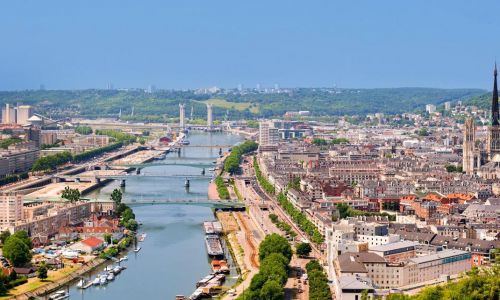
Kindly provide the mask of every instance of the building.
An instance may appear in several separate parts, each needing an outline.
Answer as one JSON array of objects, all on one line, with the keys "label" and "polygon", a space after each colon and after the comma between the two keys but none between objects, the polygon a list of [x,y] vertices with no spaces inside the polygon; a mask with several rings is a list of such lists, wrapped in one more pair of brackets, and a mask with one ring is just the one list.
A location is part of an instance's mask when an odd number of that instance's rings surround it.
[{"label": "building", "polygon": [[5,230],[23,218],[23,198],[21,194],[14,193],[10,192],[11,193],[0,193],[0,228],[2,231]]},{"label": "building", "polygon": [[28,119],[32,117],[33,115],[33,110],[32,106],[28,105],[22,105],[17,107],[16,123],[21,125],[25,125],[29,124]]},{"label": "building", "polygon": [[92,236],[88,238],[74,244],[69,247],[73,250],[75,250],[80,251],[86,253],[92,253],[93,251],[97,251],[103,249],[104,247],[104,241],[98,238]]},{"label": "building", "polygon": [[259,123],[259,145],[263,146],[272,145],[277,145],[279,142],[279,129],[274,126],[274,122],[268,121],[262,121],[260,122]]},{"label": "building", "polygon": [[444,107],[445,111],[447,111],[451,110],[451,103],[452,102],[448,101],[444,103]]},{"label": "building", "polygon": [[499,111],[498,97],[497,78],[497,68],[495,62],[494,73],[494,80],[492,96],[491,117],[491,125],[488,130],[488,139],[487,144],[488,160],[492,161],[496,155],[499,155],[499,158],[495,159],[498,161],[500,159],[500,134]]},{"label": "building", "polygon": [[185,104],[179,104],[179,126],[181,129],[181,130],[185,128]]},{"label": "building", "polygon": [[464,126],[463,149],[463,170],[466,174],[470,175],[474,173],[475,165],[475,126],[473,118],[468,118],[465,122]]},{"label": "building", "polygon": [[15,108],[10,106],[11,105],[7,103],[3,109],[2,110],[2,123],[5,124],[15,124],[16,122],[16,112]]},{"label": "building", "polygon": [[39,156],[40,151],[37,149],[22,149],[20,150],[8,150],[0,151],[0,177],[13,174],[25,172],[31,169],[33,164]]},{"label": "building", "polygon": [[416,257],[416,248],[419,243],[412,241],[399,241],[392,243],[371,247],[369,251],[370,252],[377,254],[382,257],[387,261],[393,263],[397,262],[404,261],[411,258]]},{"label": "building", "polygon": [[213,128],[213,113],[212,108],[213,110],[213,105],[209,103],[207,105],[207,128],[208,130],[212,130]]},{"label": "building", "polygon": [[425,108],[426,108],[426,112],[428,112],[430,114],[434,113],[436,110],[436,106],[432,104],[427,104]]}]

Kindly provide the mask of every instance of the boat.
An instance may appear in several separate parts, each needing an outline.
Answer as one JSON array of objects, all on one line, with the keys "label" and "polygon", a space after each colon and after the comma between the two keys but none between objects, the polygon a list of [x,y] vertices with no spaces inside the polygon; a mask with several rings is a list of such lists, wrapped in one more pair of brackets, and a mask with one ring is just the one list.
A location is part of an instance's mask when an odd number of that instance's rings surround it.
[{"label": "boat", "polygon": [[227,263],[226,260],[218,260],[214,259],[211,263],[211,266],[214,273],[229,273],[229,271],[230,271]]},{"label": "boat", "polygon": [[65,291],[64,290],[60,290],[50,295],[48,299],[53,300],[60,300],[69,298],[69,294]]},{"label": "boat", "polygon": [[201,175],[205,175],[205,168],[203,168],[201,172]]},{"label": "boat", "polygon": [[215,233],[213,225],[213,223],[209,221],[207,221],[203,223],[205,234],[213,234]]},{"label": "boat", "polygon": [[107,275],[105,274],[101,274],[99,277],[99,284],[102,285],[103,285],[107,283]]},{"label": "boat", "polygon": [[92,282],[93,285],[99,285],[100,283],[100,278],[98,277],[96,277]]},{"label": "boat", "polygon": [[188,140],[182,140],[181,143],[183,145],[189,145],[190,143],[190,141]]},{"label": "boat", "polygon": [[225,255],[224,254],[221,242],[218,236],[213,234],[209,234],[211,235],[206,235],[205,239],[205,243],[207,248],[208,255],[214,257],[222,257]]},{"label": "boat", "polygon": [[215,274],[210,274],[208,275],[196,283],[196,287],[205,286],[211,279],[215,277]]},{"label": "boat", "polygon": [[106,276],[107,281],[113,281],[115,278],[113,271],[110,271],[107,276],[107,278]]},{"label": "boat", "polygon": [[119,266],[115,266],[113,269],[113,273],[115,274],[119,274],[122,270],[123,269]]},{"label": "boat", "polygon": [[112,271],[113,270],[113,266],[111,265],[109,265],[105,267],[104,271],[107,272]]},{"label": "boat", "polygon": [[147,235],[146,233],[142,233],[140,237],[139,238],[139,242],[143,242],[145,239]]},{"label": "boat", "polygon": [[190,188],[190,181],[187,177],[185,180],[184,187],[188,188],[189,186]]},{"label": "boat", "polygon": [[139,248],[135,248],[133,251],[137,253],[138,252],[141,250],[141,247],[137,247]]},{"label": "boat", "polygon": [[82,289],[83,289],[86,284],[86,280],[82,278],[78,281],[78,282],[76,286],[77,288]]},{"label": "boat", "polygon": [[119,261],[120,262],[128,260],[128,256],[124,256],[120,258]]}]

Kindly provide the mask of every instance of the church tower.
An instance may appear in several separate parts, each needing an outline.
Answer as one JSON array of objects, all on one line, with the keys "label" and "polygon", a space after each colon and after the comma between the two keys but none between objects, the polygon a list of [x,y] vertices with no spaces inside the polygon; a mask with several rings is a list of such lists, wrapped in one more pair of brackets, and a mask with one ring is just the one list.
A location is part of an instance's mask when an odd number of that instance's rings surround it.
[{"label": "church tower", "polygon": [[463,150],[463,171],[468,175],[474,174],[475,150],[475,126],[473,118],[468,118],[465,122],[464,127]]},{"label": "church tower", "polygon": [[497,68],[495,62],[494,73],[494,82],[492,95],[492,99],[491,114],[492,120],[491,125],[488,131],[488,140],[487,144],[488,160],[491,161],[494,159],[495,155],[499,155],[497,159],[500,158],[500,134],[499,111],[498,95],[497,82]]}]

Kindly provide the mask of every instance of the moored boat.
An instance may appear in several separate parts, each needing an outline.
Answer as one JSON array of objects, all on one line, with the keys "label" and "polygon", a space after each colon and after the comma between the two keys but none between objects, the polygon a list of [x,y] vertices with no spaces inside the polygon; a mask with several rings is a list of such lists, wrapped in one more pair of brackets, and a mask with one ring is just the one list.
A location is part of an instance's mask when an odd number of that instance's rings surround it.
[{"label": "moored boat", "polygon": [[205,242],[207,249],[208,255],[212,257],[219,258],[223,257],[225,255],[224,254],[221,242],[218,236],[213,234],[211,235],[207,235],[205,238]]}]

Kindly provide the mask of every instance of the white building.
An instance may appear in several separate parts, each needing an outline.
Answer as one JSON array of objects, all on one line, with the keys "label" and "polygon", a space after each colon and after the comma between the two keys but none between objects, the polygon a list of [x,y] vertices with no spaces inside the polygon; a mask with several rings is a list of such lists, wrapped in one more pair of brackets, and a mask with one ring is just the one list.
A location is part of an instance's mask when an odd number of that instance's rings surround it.
[{"label": "white building", "polygon": [[274,122],[268,121],[262,121],[260,122],[259,123],[259,145],[264,146],[271,145],[275,145],[279,143],[279,129],[274,126]]},{"label": "white building", "polygon": [[22,220],[23,216],[23,198],[21,194],[13,193],[0,193],[0,228],[2,231],[7,229],[18,221]]},{"label": "white building", "polygon": [[428,112],[430,114],[434,113],[436,110],[436,106],[432,104],[427,104],[426,107],[426,112]]},{"label": "white building", "polygon": [[17,116],[16,120],[17,124],[23,125],[27,125],[28,123],[28,119],[33,116],[33,110],[32,106],[28,105],[22,105],[17,107]]},{"label": "white building", "polygon": [[452,102],[448,101],[444,103],[444,107],[446,111],[451,110],[451,103]]}]

